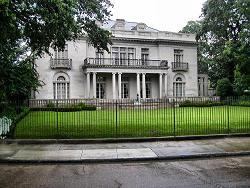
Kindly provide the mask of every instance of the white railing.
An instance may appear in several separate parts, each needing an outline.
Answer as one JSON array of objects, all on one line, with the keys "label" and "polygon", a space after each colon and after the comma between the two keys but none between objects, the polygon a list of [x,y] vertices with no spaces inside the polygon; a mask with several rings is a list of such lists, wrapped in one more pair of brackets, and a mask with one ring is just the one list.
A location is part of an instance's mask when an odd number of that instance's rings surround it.
[{"label": "white railing", "polygon": [[52,69],[59,68],[71,69],[72,67],[72,59],[59,59],[51,58],[50,61],[50,65]]},{"label": "white railing", "polygon": [[189,63],[182,62],[172,62],[172,70],[175,71],[188,71],[188,67],[189,69],[188,64]]},{"label": "white railing", "polygon": [[[66,106],[71,107],[80,104],[78,103],[83,103],[86,105],[93,105],[100,106],[108,103],[112,103],[112,104],[117,102],[119,103],[134,104],[138,100],[134,99],[91,99],[86,98],[82,99],[30,99],[29,102],[29,107],[46,107],[50,104],[54,104],[55,107],[59,106]],[[148,103],[150,104],[153,103],[164,103],[168,102],[170,103],[174,102],[178,103],[187,100],[198,102],[203,102],[207,100],[210,100],[214,102],[218,102],[220,101],[220,97],[216,96],[208,97],[210,96],[206,97],[169,97],[161,99],[140,99],[139,102],[144,105]]]},{"label": "white railing", "polygon": [[84,61],[84,66],[94,66],[92,65],[101,66],[118,66],[131,67],[135,66],[148,67],[168,67],[168,61],[166,60],[152,60],[134,59],[125,59],[107,58],[86,58]]}]

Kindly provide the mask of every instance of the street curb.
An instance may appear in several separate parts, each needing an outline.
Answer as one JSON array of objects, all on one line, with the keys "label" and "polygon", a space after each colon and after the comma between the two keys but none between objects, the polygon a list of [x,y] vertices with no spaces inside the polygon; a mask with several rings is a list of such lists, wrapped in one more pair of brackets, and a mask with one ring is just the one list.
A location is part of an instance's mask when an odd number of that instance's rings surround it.
[{"label": "street curb", "polygon": [[227,134],[207,135],[187,136],[179,136],[173,137],[175,136],[163,137],[154,137],[144,138],[146,137],[140,138],[118,138],[98,139],[10,139],[0,140],[0,144],[86,144],[107,143],[126,143],[132,142],[130,143],[137,142],[143,142],[164,141],[175,141],[194,140],[211,139],[237,137],[250,137],[250,133],[237,133],[235,134]]},{"label": "street curb", "polygon": [[175,160],[196,159],[207,159],[212,158],[227,157],[246,156],[250,155],[250,151],[247,151],[243,152],[232,152],[212,153],[207,153],[190,155],[186,155],[168,156],[147,157],[127,158],[104,159],[91,159],[61,160],[27,160],[7,159],[0,159],[0,164],[39,164],[56,163],[54,164],[63,163],[107,163],[126,162],[147,161],[156,161]]}]

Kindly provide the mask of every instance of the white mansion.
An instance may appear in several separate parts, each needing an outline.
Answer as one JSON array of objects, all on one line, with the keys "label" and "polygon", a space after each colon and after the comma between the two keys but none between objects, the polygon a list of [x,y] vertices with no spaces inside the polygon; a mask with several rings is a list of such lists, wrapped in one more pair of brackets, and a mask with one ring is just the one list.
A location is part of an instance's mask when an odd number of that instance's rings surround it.
[{"label": "white mansion", "polygon": [[110,99],[120,99],[127,98],[136,99],[138,96],[143,99],[150,98],[162,98],[176,96],[193,96],[204,95],[204,84],[198,84],[197,61],[197,47],[194,34],[189,34],[160,31],[149,27],[143,23],[126,22],[125,20],[118,19],[115,21],[110,21],[100,26],[110,31],[112,34],[113,45],[109,46],[110,52],[100,53],[88,43],[88,38],[82,38],[75,42],[68,42],[63,52],[57,51],[53,52],[53,56],[46,55],[42,58],[36,59],[37,70],[40,75],[40,79],[46,84],[35,94],[35,99],[72,99],[87,98]]}]

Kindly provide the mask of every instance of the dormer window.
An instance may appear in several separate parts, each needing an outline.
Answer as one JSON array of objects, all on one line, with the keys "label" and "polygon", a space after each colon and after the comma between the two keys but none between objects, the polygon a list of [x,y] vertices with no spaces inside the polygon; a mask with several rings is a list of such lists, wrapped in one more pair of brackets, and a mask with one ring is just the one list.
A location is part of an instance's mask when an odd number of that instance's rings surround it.
[{"label": "dormer window", "polygon": [[125,28],[125,20],[123,19],[117,19],[115,25],[112,27],[118,30],[126,29]]},{"label": "dormer window", "polygon": [[139,23],[137,26],[137,30],[145,30],[147,26],[145,26],[147,25],[143,23]]},{"label": "dormer window", "polygon": [[147,27],[147,25],[143,23],[139,23],[131,30],[145,31],[145,30]]}]

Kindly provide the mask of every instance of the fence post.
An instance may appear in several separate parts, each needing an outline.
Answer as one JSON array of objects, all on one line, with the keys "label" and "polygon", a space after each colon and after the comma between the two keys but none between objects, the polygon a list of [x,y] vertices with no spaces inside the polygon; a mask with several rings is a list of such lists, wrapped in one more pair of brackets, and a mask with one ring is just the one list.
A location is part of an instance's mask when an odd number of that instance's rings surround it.
[{"label": "fence post", "polygon": [[175,128],[176,130],[175,125],[175,99],[173,99],[173,113],[174,127],[174,137],[176,137],[176,131]]},{"label": "fence post", "polygon": [[115,110],[116,112],[116,138],[118,138],[118,131],[117,118],[117,111],[118,109],[117,108],[118,104],[116,99],[115,105],[116,103],[115,107],[116,106]]},{"label": "fence post", "polygon": [[228,130],[228,134],[230,134],[230,119],[229,114],[230,116],[229,109],[229,104],[230,106],[229,102],[230,104],[229,97],[227,97],[227,124]]},{"label": "fence post", "polygon": [[57,114],[56,112],[57,116],[57,135],[59,138],[59,129],[58,122],[59,124],[58,119],[58,99],[56,102],[56,110]]}]

